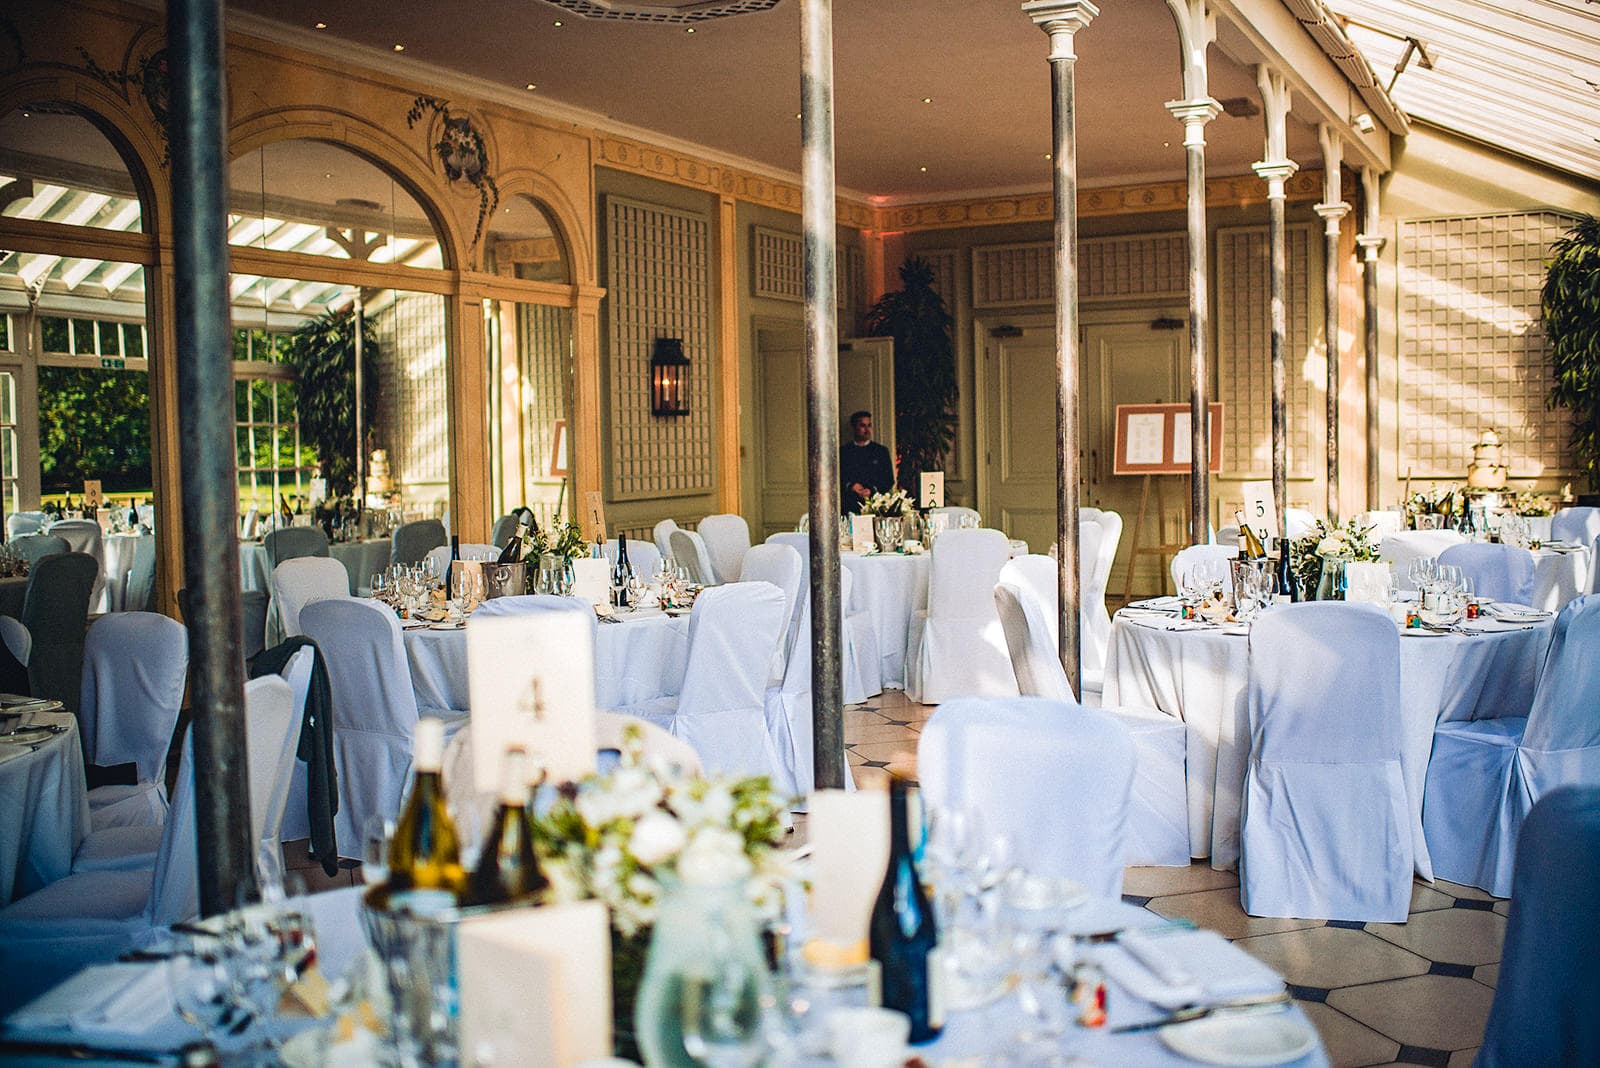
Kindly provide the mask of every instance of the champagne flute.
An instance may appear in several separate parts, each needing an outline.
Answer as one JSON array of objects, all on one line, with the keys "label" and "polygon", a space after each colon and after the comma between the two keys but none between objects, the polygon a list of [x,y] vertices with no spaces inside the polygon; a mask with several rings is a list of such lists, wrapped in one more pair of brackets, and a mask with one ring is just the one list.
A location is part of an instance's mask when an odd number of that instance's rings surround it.
[{"label": "champagne flute", "polygon": [[378,814],[368,815],[363,824],[362,873],[364,883],[369,886],[379,885],[387,881],[389,844],[395,829],[394,822]]}]

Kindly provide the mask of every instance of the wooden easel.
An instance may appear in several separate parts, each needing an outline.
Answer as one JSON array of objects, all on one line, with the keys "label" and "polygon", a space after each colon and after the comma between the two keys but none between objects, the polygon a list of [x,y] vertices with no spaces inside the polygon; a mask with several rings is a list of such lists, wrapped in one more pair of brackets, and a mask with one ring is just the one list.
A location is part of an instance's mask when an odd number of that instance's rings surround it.
[{"label": "wooden easel", "polygon": [[[1164,593],[1166,585],[1167,561],[1188,543],[1172,544],[1160,543],[1164,537],[1165,506],[1162,485],[1155,475],[1145,474],[1140,501],[1132,531],[1122,604],[1127,605],[1131,599],[1137,566],[1140,556],[1155,556],[1160,559],[1161,589]],[[1152,546],[1141,546],[1141,535],[1148,507],[1153,481],[1156,501],[1157,544]]]}]

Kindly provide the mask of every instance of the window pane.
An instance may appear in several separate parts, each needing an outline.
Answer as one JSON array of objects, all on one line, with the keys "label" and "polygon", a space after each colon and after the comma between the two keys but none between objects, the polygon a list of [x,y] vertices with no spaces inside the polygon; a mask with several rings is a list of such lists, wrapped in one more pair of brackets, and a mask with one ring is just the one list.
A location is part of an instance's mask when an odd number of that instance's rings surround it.
[{"label": "window pane", "polygon": [[11,317],[8,315],[0,315],[0,350],[12,351],[11,342]]},{"label": "window pane", "polygon": [[100,479],[106,492],[148,493],[152,487],[149,416],[148,375],[142,371],[106,370],[95,368],[41,366],[38,371],[41,484],[42,494],[64,493],[81,494],[84,479]]},{"label": "window pane", "polygon": [[570,283],[570,274],[564,249],[551,217],[534,201],[524,195],[504,198],[490,221],[486,247],[489,269],[492,273],[511,274],[517,278],[558,283]]},{"label": "window pane", "polygon": [[73,319],[71,326],[71,352],[80,355],[95,355],[94,345],[95,325],[92,320],[80,319]]},{"label": "window pane", "polygon": [[45,352],[56,353],[66,353],[70,351],[67,319],[47,316],[41,318],[42,347]]},{"label": "window pane", "polygon": [[[59,104],[26,105],[0,117],[0,144],[7,148],[5,168],[0,171],[0,215],[128,232],[142,230],[140,205],[132,178],[119,152],[91,122]],[[79,176],[93,173],[92,184]]]},{"label": "window pane", "polygon": [[111,322],[100,322],[97,324],[101,356],[117,356],[122,355],[119,334],[119,324]]},{"label": "window pane", "polygon": [[234,383],[235,403],[236,412],[235,416],[236,422],[248,422],[250,418],[249,393],[248,381],[236,379]]}]

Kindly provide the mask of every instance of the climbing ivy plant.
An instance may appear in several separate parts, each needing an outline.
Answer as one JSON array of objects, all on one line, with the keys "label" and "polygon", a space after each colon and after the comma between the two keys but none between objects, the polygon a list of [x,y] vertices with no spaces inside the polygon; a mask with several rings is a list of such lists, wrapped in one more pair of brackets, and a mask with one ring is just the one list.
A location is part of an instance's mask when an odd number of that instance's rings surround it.
[{"label": "climbing ivy plant", "polygon": [[1548,403],[1572,410],[1574,422],[1571,442],[1576,464],[1588,477],[1591,489],[1600,490],[1600,219],[1585,215],[1561,238],[1554,242],[1542,294],[1542,324],[1552,352],[1554,383]]},{"label": "climbing ivy plant", "polygon": [[866,314],[867,334],[894,338],[895,421],[898,483],[914,496],[918,492],[920,472],[940,470],[954,440],[958,386],[952,330],[953,319],[933,284],[933,270],[926,260],[912,256],[899,268],[902,290],[884,294]]}]

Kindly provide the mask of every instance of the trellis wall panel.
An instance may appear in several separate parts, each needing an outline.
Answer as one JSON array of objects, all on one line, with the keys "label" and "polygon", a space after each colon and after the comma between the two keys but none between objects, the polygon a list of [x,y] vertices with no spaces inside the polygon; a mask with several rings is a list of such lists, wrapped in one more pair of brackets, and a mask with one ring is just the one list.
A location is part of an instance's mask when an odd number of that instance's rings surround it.
[{"label": "trellis wall panel", "polygon": [[[712,389],[716,363],[711,301],[712,263],[708,215],[612,196],[606,196],[608,337],[607,394],[609,411],[610,461],[608,500],[635,500],[711,492],[714,478]],[[649,365],[656,337],[679,337],[690,360],[688,416],[656,417],[651,412]]]},{"label": "trellis wall panel", "polygon": [[[1268,478],[1271,474],[1270,250],[1266,227],[1219,228],[1216,237],[1216,355],[1218,398],[1224,405],[1223,473],[1228,477]],[[1296,223],[1286,229],[1287,290],[1286,299],[1287,338],[1286,342],[1287,470],[1289,478],[1314,479],[1325,456],[1325,405],[1326,359],[1313,318],[1320,310],[1320,300],[1314,300],[1309,281],[1313,276],[1311,227]]]},{"label": "trellis wall panel", "polygon": [[1546,407],[1553,374],[1549,348],[1540,326],[1540,292],[1551,245],[1573,222],[1557,211],[1403,220],[1399,228],[1398,402],[1399,472],[1425,478],[1462,478],[1472,457],[1471,446],[1490,426],[1500,433],[1513,476],[1567,475],[1570,419],[1564,412]]},{"label": "trellis wall panel", "polygon": [[[1187,291],[1187,255],[1185,237],[1181,232],[1089,238],[1079,242],[1079,299],[1084,302],[1135,299],[1181,299]],[[1027,243],[976,247],[973,251],[973,307],[978,308],[1003,308],[1053,303],[1054,295],[1054,245],[1050,242]]]},{"label": "trellis wall panel", "polygon": [[[804,238],[798,233],[755,224],[752,228],[752,293],[755,297],[800,302],[804,300]],[[840,337],[855,336],[859,331],[864,312],[865,258],[861,249],[853,245],[839,245],[836,254],[836,288],[838,333]]]},{"label": "trellis wall panel", "polygon": [[447,493],[449,484],[449,380],[446,359],[446,321],[444,297],[431,294],[397,292],[389,305],[373,313],[372,320],[379,347],[378,366],[380,397],[376,434],[378,446],[387,450],[391,471],[398,487],[436,486]]}]

